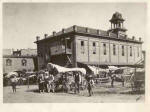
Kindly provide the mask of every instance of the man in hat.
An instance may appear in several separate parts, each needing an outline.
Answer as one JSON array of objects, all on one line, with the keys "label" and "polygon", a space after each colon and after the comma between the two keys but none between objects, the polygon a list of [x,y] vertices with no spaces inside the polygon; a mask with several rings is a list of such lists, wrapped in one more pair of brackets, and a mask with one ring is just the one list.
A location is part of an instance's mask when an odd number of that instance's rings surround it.
[{"label": "man in hat", "polygon": [[76,72],[74,72],[75,84],[75,95],[77,91],[79,94],[80,92],[80,79],[81,81],[79,72],[74,71]]},{"label": "man in hat", "polygon": [[44,83],[44,73],[42,72],[40,72],[38,78],[39,90],[40,94],[42,91],[44,93],[45,86]]},{"label": "man in hat", "polygon": [[55,79],[53,75],[51,74],[49,74],[49,80],[50,88],[54,94],[55,91],[55,87],[54,82]]},{"label": "man in hat", "polygon": [[92,88],[94,85],[94,83],[92,75],[89,75],[87,78],[87,87],[89,95],[90,97],[93,93]]},{"label": "man in hat", "polygon": [[16,92],[17,79],[15,75],[10,78],[10,79],[13,92],[13,93]]}]

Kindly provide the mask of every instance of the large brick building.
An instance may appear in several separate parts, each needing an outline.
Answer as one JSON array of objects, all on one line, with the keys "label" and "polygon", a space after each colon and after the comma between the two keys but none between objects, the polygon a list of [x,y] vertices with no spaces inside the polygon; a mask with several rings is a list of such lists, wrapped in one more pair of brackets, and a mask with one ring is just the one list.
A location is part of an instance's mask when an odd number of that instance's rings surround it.
[{"label": "large brick building", "polygon": [[53,34],[49,36],[46,33],[44,39],[40,39],[38,35],[36,42],[37,46],[38,58],[38,63],[39,69],[46,66],[47,63],[50,62],[60,65],[65,66],[71,66],[75,67],[78,66],[78,63],[82,63],[87,64],[98,66],[109,65],[115,65],[119,66],[126,65],[134,65],[140,63],[142,60],[142,42],[140,37],[137,41],[134,36],[131,38],[128,37],[126,33],[127,29],[124,28],[123,24],[125,20],[123,19],[121,14],[117,12],[116,13],[115,12],[110,20],[111,25],[111,29],[107,31],[106,31],[84,27],[77,26],[75,25],[71,27],[66,29],[62,29],[62,31],[58,32],[53,32]]}]

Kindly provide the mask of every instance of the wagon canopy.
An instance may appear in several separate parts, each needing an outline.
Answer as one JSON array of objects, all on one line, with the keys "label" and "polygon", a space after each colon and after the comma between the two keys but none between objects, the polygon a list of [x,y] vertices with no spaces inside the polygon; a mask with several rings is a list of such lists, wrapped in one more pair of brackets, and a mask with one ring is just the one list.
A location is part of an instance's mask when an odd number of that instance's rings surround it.
[{"label": "wagon canopy", "polygon": [[109,70],[108,69],[104,69],[93,66],[88,65],[89,69],[95,74],[99,74],[99,72],[109,72]]},{"label": "wagon canopy", "polygon": [[48,63],[47,65],[47,69],[50,70],[56,69],[58,73],[61,73],[73,71],[79,71],[84,74],[86,74],[86,70],[83,68],[68,68],[57,65],[52,63]]},{"label": "wagon canopy", "polygon": [[4,77],[10,78],[12,76],[18,76],[18,73],[16,72],[10,72]]},{"label": "wagon canopy", "polygon": [[115,70],[113,71],[120,69],[118,67],[114,66],[108,66],[109,70]]}]

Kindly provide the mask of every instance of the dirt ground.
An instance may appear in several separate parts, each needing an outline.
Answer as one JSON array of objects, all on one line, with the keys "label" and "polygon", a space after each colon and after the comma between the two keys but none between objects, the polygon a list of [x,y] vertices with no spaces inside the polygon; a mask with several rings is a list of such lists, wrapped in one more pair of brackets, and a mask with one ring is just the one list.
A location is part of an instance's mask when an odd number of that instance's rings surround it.
[{"label": "dirt ground", "polygon": [[94,95],[90,97],[88,97],[88,93],[87,90],[83,90],[78,94],[74,94],[73,92],[67,93],[61,93],[63,92],[55,93],[39,93],[37,92],[38,86],[36,85],[30,85],[29,89],[27,86],[17,86],[17,92],[15,93],[12,92],[12,88],[10,86],[8,87],[4,87],[3,90],[3,102],[6,103],[120,103],[125,103],[129,102],[130,103],[139,102],[143,102],[145,101],[145,97],[144,93],[133,93],[129,87],[126,85],[124,88],[120,83],[116,83],[114,88],[113,89],[110,85],[110,83],[100,84],[93,88]]}]

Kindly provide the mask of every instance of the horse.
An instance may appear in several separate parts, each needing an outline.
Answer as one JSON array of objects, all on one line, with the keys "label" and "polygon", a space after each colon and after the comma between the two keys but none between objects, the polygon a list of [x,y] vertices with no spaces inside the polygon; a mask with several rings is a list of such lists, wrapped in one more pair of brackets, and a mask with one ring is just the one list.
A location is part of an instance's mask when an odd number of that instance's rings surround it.
[{"label": "horse", "polygon": [[119,74],[111,73],[111,72],[107,75],[110,76],[111,80],[111,86],[114,87],[114,81],[119,82],[123,83],[122,84],[122,87],[124,87],[125,77],[124,78],[123,74]]}]

